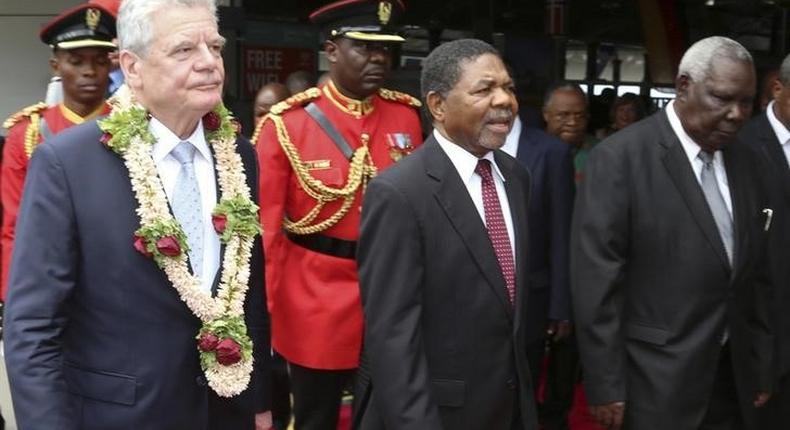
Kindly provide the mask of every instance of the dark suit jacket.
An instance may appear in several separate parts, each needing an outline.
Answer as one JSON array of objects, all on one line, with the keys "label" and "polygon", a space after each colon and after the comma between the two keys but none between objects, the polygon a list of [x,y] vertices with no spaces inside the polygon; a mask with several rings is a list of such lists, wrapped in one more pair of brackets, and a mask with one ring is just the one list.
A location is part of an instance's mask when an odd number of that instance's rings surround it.
[{"label": "dark suit jacket", "polygon": [[729,264],[717,227],[687,156],[670,125],[664,110],[608,138],[593,149],[586,165],[586,178],[578,191],[572,229],[571,264],[572,295],[589,402],[594,405],[618,401],[626,401],[625,428],[644,430],[686,429],[697,428],[706,411],[720,355],[722,333],[729,327],[729,341],[739,398],[747,423],[753,419],[752,401],[757,391],[770,391],[773,379],[770,367],[773,339],[769,308],[773,291],[761,276],[767,232],[763,231],[767,199],[757,177],[753,152],[736,142],[722,149],[733,204],[735,237],[733,269]]},{"label": "dark suit jacket", "polygon": [[787,376],[790,372],[790,316],[787,312],[790,307],[790,255],[788,248],[790,244],[790,170],[782,147],[768,120],[766,113],[761,113],[744,126],[740,133],[741,140],[757,152],[763,164],[759,170],[766,184],[766,188],[771,191],[773,214],[769,256],[772,277],[776,290],[777,297],[776,304],[778,319],[776,342],[777,346],[777,374]]},{"label": "dark suit jacket", "polygon": [[497,164],[505,177],[505,186],[514,222],[516,243],[516,309],[509,304],[504,280],[484,224],[454,166],[434,138],[430,137],[423,147],[379,175],[369,184],[363,206],[358,256],[362,299],[366,318],[365,350],[359,374],[362,405],[356,422],[359,429],[469,430],[488,429],[509,429],[515,405],[520,409],[524,429],[536,429],[532,384],[525,358],[525,306],[529,299],[526,265],[526,222],[529,173],[513,159],[499,150],[495,155]]},{"label": "dark suit jacket", "polygon": [[[95,121],[70,129],[37,148],[28,171],[18,226],[6,308],[5,351],[17,421],[21,429],[111,430],[116,429],[253,429],[254,413],[268,409],[268,370],[269,340],[262,271],[262,252],[259,240],[253,251],[251,284],[246,301],[246,321],[254,343],[256,367],[249,389],[231,400],[219,398],[208,388],[200,366],[195,337],[201,326],[154,261],[137,252],[132,245],[134,231],[139,228],[137,205],[122,158],[99,143],[100,132]],[[257,196],[257,169],[253,148],[243,139],[238,142],[252,196]]]},{"label": "dark suit jacket", "polygon": [[526,312],[527,344],[544,339],[547,320],[571,320],[570,299],[569,262],[570,225],[573,208],[574,182],[573,163],[569,145],[541,130],[524,126],[521,133],[516,157],[530,172],[531,186],[528,210],[528,244],[527,263],[529,274],[530,297]]}]

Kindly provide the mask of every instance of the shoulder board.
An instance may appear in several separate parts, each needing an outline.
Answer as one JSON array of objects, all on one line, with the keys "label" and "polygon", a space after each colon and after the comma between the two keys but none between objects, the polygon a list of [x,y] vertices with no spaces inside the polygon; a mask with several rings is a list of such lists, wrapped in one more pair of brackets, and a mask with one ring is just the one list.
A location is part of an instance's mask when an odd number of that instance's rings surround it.
[{"label": "shoulder board", "polygon": [[295,107],[304,105],[305,104],[321,97],[321,92],[319,88],[313,87],[292,96],[285,100],[274,105],[270,110],[270,114],[279,115]]},{"label": "shoulder board", "polygon": [[386,100],[397,102],[411,106],[417,108],[421,107],[422,105],[421,101],[414,97],[408,94],[397,91],[380,88],[379,91],[379,96]]},{"label": "shoulder board", "polygon": [[40,102],[33,105],[29,106],[14,114],[9,117],[3,124],[3,128],[9,129],[17,123],[23,119],[28,118],[34,114],[40,113],[48,107],[45,103]]}]

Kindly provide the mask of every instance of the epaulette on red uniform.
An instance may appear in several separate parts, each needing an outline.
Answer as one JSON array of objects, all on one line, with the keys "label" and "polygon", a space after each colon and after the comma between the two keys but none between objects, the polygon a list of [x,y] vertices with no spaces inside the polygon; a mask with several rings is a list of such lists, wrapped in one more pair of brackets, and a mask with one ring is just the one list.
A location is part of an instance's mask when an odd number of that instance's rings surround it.
[{"label": "epaulette on red uniform", "polygon": [[386,100],[393,101],[408,105],[415,108],[419,108],[423,105],[420,100],[408,94],[397,91],[381,88],[379,91],[379,96]]},{"label": "epaulette on red uniform", "polygon": [[25,151],[30,154],[39,140],[39,121],[41,116],[48,106],[43,101],[29,106],[12,115],[4,121],[2,126],[9,131],[13,127],[21,122],[27,122],[26,130],[24,131]]}]

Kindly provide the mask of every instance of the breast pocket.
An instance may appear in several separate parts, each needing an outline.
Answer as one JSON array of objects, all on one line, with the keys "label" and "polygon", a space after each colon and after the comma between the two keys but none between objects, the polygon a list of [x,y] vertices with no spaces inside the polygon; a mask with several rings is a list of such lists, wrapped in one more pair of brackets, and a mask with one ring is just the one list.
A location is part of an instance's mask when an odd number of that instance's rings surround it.
[{"label": "breast pocket", "polygon": [[320,181],[325,185],[332,187],[338,188],[342,188],[344,183],[344,179],[340,168],[326,168],[322,169],[310,170],[309,172],[312,177]]},{"label": "breast pocket", "polygon": [[135,404],[136,394],[136,378],[131,376],[110,372],[83,369],[69,364],[64,364],[64,377],[66,381],[68,391],[86,398],[106,402],[130,406]]}]

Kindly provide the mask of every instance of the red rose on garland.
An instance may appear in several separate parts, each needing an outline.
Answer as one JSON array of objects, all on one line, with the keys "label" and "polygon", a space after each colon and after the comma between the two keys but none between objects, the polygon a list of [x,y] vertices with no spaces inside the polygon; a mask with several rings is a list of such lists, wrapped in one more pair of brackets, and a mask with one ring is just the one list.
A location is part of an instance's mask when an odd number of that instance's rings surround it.
[{"label": "red rose on garland", "polygon": [[156,246],[159,252],[164,255],[171,257],[175,257],[181,254],[181,248],[178,242],[174,236],[166,236],[161,238],[156,242]]},{"label": "red rose on garland", "polygon": [[201,336],[198,343],[198,347],[201,351],[205,352],[214,351],[217,347],[220,342],[218,338],[213,334],[208,332],[204,332]]},{"label": "red rose on garland", "polygon": [[149,258],[154,255],[147,249],[147,243],[144,237],[135,235],[134,246],[135,250],[136,250],[145,256]]},{"label": "red rose on garland", "polygon": [[241,360],[241,346],[231,338],[225,338],[216,346],[215,353],[217,362],[225,366],[233,365]]},{"label": "red rose on garland", "polygon": [[110,133],[104,132],[100,138],[100,143],[104,144],[102,145],[108,146],[111,139],[112,139],[112,135]]},{"label": "red rose on garland", "polygon": [[216,214],[212,216],[212,223],[215,230],[219,234],[223,234],[226,229],[227,219],[226,215],[222,214]]},{"label": "red rose on garland", "polygon": [[215,111],[211,111],[204,115],[202,120],[204,128],[209,131],[215,131],[219,129],[221,124],[221,118]]}]

